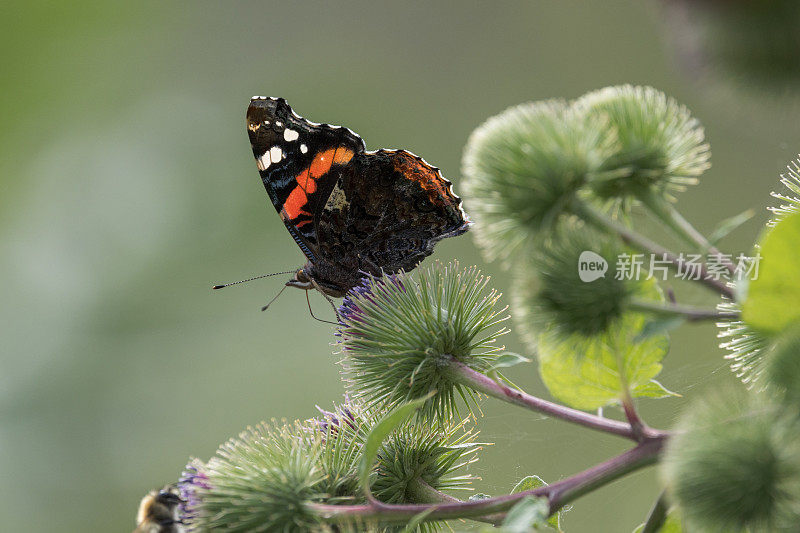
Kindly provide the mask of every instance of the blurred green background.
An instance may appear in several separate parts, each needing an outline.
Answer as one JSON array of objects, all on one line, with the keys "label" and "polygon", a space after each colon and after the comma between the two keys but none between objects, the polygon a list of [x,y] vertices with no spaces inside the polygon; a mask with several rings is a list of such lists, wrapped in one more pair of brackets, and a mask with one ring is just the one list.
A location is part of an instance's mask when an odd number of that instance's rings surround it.
[{"label": "blurred green background", "polygon": [[[257,310],[282,287],[282,276],[212,293],[213,283],[295,268],[304,259],[276,215],[259,180],[244,128],[244,110],[253,93],[285,97],[299,113],[313,120],[347,125],[363,136],[369,148],[406,147],[442,168],[458,190],[461,150],[471,130],[489,116],[523,100],[578,96],[589,90],[620,83],[653,84],[687,105],[706,127],[715,164],[699,185],[681,196],[680,209],[703,230],[749,206],[758,209],[756,218],[725,242],[729,251],[747,251],[762,227],[779,172],[800,150],[799,95],[795,87],[706,62],[701,74],[686,61],[692,28],[674,22],[688,13],[650,1],[585,0],[580,2],[375,2],[3,3],[0,26],[3,60],[0,143],[0,509],[4,531],[131,531],[138,500],[147,490],[176,479],[189,456],[208,458],[222,441],[264,418],[306,418],[342,396],[331,327],[310,319],[302,293],[288,290],[266,314]],[[552,482],[621,451],[627,443],[487,400],[480,423],[481,439],[495,443],[471,469],[480,477],[479,492],[506,493],[521,476],[535,473]],[[732,380],[711,326],[687,326],[676,332],[661,381],[684,398],[641,402],[644,416],[655,427],[670,427],[684,404],[699,391]],[[642,521],[659,488],[652,468],[580,500],[566,517],[567,531],[626,532]],[[434,257],[482,266],[506,294],[514,290],[508,275],[482,260],[469,235],[440,243]],[[514,368],[509,376],[531,392],[546,395],[533,364]],[[689,303],[714,304],[712,295],[679,288],[679,296]],[[513,333],[505,340],[511,350],[527,352]],[[320,314],[331,311],[320,297],[311,297]]]}]

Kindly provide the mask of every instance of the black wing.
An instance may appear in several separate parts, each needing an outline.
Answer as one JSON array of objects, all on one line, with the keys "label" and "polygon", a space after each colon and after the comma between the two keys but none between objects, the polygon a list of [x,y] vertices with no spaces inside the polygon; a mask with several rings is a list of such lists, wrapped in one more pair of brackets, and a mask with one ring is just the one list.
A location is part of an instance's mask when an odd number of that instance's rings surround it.
[{"label": "black wing", "polygon": [[318,214],[326,203],[342,171],[356,154],[364,153],[365,147],[364,142],[357,134],[346,128],[310,122],[295,114],[283,98],[252,97],[247,112],[247,128],[252,148],[262,180],[272,202],[290,233],[310,261],[317,261],[319,253],[319,239],[317,234]]},{"label": "black wing", "polygon": [[467,231],[470,223],[461,207],[461,200],[451,191],[451,183],[442,177],[439,170],[413,154],[402,150],[379,150],[358,154],[342,174],[321,216],[318,234],[321,254],[337,263],[336,271],[352,273],[353,278],[348,280],[334,280],[345,286],[357,282],[360,270],[375,274],[413,269],[423,259],[432,253],[434,245],[443,238],[459,235]]}]

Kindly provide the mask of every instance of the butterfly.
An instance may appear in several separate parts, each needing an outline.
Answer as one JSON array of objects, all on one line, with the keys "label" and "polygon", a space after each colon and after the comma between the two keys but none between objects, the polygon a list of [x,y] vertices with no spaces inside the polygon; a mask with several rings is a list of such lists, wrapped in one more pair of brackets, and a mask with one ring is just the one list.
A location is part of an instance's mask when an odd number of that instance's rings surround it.
[{"label": "butterfly", "polygon": [[385,150],[367,151],[363,139],[348,128],[311,122],[296,114],[283,98],[255,96],[251,99],[246,116],[247,130],[259,173],[268,194],[283,223],[308,260],[285,285],[305,290],[316,289],[329,297],[342,297],[365,276],[413,270],[426,256],[431,254],[436,243],[442,239],[459,235],[467,231],[471,223],[461,206],[461,199],[452,192],[451,182],[443,178],[439,170],[407,150]]}]

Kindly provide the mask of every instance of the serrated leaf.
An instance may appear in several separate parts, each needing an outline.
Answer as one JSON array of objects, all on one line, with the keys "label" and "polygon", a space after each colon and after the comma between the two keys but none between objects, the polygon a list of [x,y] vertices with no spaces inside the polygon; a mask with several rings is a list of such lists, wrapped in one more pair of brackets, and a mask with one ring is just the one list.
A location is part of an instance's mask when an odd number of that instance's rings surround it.
[{"label": "serrated leaf", "polygon": [[[662,525],[655,533],[683,533],[682,522],[678,510],[673,507],[668,513],[664,523]],[[638,526],[632,533],[640,533],[643,531],[646,524],[644,523]]]},{"label": "serrated leaf", "polygon": [[492,370],[511,367],[521,363],[529,363],[531,360],[519,354],[512,352],[504,352],[495,359],[490,369]]},{"label": "serrated leaf", "polygon": [[547,498],[527,496],[515,505],[507,514],[501,529],[505,533],[526,533],[539,530],[547,526],[546,522],[549,514],[549,503]]},{"label": "serrated leaf", "polygon": [[749,220],[754,216],[755,212],[753,209],[748,209],[741,213],[728,218],[720,222],[707,239],[711,245],[716,245],[721,240],[733,231]]},{"label": "serrated leaf", "polygon": [[639,335],[647,319],[642,313],[626,313],[615,325],[603,334],[588,338],[576,336],[561,337],[549,331],[540,336],[539,349],[540,375],[553,396],[573,407],[593,411],[601,407],[617,403],[623,394],[623,377],[633,396],[648,396],[654,393],[654,387],[650,382],[662,369],[661,361],[668,351],[668,337],[664,334],[655,335],[635,343],[634,339]]},{"label": "serrated leaf", "polygon": [[777,334],[790,323],[800,319],[800,308],[797,304],[800,300],[800,278],[797,274],[800,263],[800,213],[795,213],[783,219],[761,239],[759,252],[762,257],[758,266],[758,277],[749,282],[747,297],[742,307],[742,318],[751,327],[767,335]]},{"label": "serrated leaf", "polygon": [[[536,475],[529,475],[520,480],[511,492],[511,494],[515,494],[547,486],[548,485],[543,479]],[[560,522],[562,513],[565,511],[562,509],[548,518],[547,522],[551,527],[557,531],[561,532]]]},{"label": "serrated leaf", "polygon": [[634,342],[638,343],[651,337],[664,333],[666,333],[680,326],[685,322],[685,318],[680,316],[675,316],[648,320],[638,335],[634,338]]},{"label": "serrated leaf", "polygon": [[359,468],[359,476],[362,489],[366,496],[370,496],[370,488],[369,478],[382,443],[391,432],[406,420],[409,416],[422,407],[425,402],[436,392],[433,392],[425,396],[401,405],[389,411],[372,429],[366,438]]}]

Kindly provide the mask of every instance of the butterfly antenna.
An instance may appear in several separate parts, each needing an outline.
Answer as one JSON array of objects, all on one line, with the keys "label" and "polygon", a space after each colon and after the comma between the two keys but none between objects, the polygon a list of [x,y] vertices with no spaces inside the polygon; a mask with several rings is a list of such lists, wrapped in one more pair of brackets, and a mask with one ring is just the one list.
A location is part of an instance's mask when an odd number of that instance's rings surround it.
[{"label": "butterfly antenna", "polygon": [[289,285],[284,285],[284,286],[268,303],[261,308],[262,312],[267,310],[274,301],[278,299],[278,298],[285,290],[288,286]]},{"label": "butterfly antenna", "polygon": [[[315,316],[312,310],[310,302],[309,291],[306,291],[306,295],[308,308],[311,316],[316,320],[325,323],[336,325],[338,325],[338,323],[337,322],[333,322],[322,319],[319,318]],[[338,319],[338,315],[337,313],[337,317]],[[335,307],[334,310],[335,312]]]},{"label": "butterfly antenna", "polygon": [[224,288],[226,287],[243,283],[272,276],[286,274],[291,274],[295,272],[296,271],[289,271],[281,272],[266,274],[262,275],[239,281],[228,283],[216,285],[212,287],[213,290]]}]

